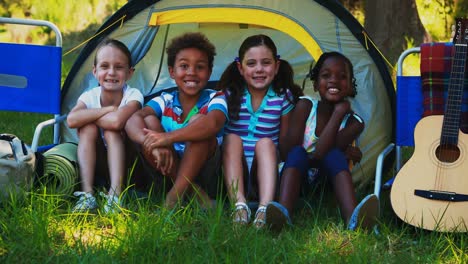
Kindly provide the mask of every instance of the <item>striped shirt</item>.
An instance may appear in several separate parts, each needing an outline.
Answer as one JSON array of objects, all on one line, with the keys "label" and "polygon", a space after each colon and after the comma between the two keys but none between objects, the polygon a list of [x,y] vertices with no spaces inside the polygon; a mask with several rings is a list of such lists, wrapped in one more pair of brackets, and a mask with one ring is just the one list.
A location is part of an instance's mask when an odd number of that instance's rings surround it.
[{"label": "striped shirt", "polygon": [[281,122],[281,117],[290,112],[293,108],[293,97],[291,92],[288,88],[285,94],[276,94],[271,86],[270,86],[258,109],[254,112],[252,108],[251,100],[251,96],[247,88],[246,90],[245,88],[241,103],[238,120],[229,120],[229,121],[225,128],[225,134],[235,134],[241,137],[243,143],[244,153],[249,169],[250,170],[254,154],[255,145],[258,140],[265,137],[271,138],[276,145],[278,145]]},{"label": "striped shirt", "polygon": [[[222,111],[227,118],[228,116],[226,99],[224,93],[209,89],[205,89],[201,91],[198,102],[186,116],[185,120],[182,120],[183,109],[179,99],[179,91],[177,90],[170,92],[162,92],[161,95],[156,97],[149,101],[146,105],[152,108],[155,112],[161,123],[161,124],[166,132],[169,132],[186,127],[191,117],[197,114],[206,114],[211,111],[216,110]],[[174,148],[181,157],[185,149],[185,142],[174,142]],[[218,132],[217,137],[218,145],[221,145],[224,131],[222,129]]]}]

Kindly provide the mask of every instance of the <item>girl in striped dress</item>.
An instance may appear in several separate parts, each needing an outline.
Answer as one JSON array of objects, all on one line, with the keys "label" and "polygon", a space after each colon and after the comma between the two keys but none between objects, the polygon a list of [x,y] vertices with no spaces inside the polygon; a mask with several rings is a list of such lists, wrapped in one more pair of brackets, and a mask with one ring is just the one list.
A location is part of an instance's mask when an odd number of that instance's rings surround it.
[{"label": "girl in striped dress", "polygon": [[276,188],[277,169],[279,158],[278,144],[284,140],[287,130],[290,113],[303,90],[293,82],[293,69],[287,61],[280,59],[275,45],[271,38],[265,35],[253,35],[244,40],[240,47],[237,58],[227,68],[222,75],[217,87],[224,91],[227,98],[229,113],[229,120],[225,128],[225,133],[223,145],[223,159],[224,177],[229,197],[235,205],[233,219],[234,223],[246,224],[250,222],[250,209],[247,203],[247,199],[258,200],[259,204],[255,217],[254,224],[258,229],[265,225],[265,216],[266,204],[273,200]]}]

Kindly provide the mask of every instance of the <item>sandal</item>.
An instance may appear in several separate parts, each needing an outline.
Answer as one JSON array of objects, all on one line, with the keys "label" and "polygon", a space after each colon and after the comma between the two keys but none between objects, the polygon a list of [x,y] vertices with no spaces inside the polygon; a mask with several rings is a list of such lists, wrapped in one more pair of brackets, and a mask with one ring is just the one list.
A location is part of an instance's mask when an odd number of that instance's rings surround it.
[{"label": "sandal", "polygon": [[266,224],[266,206],[262,205],[263,206],[259,206],[255,214],[255,219],[253,223],[256,228],[259,229],[263,228]]},{"label": "sandal", "polygon": [[286,208],[281,204],[277,202],[271,201],[273,202],[268,203],[266,210],[266,222],[269,228],[274,231],[279,232],[283,229],[286,225],[291,226],[292,224],[287,208]]},{"label": "sandal", "polygon": [[352,216],[350,218],[348,226],[348,230],[354,231],[359,227],[366,229],[370,229],[374,227],[377,217],[379,213],[379,202],[378,197],[374,194],[370,194],[365,197],[356,207],[353,212]]},{"label": "sandal", "polygon": [[233,214],[233,222],[239,224],[245,225],[249,223],[250,221],[251,211],[247,204],[243,202],[238,202],[235,204],[235,208]]}]

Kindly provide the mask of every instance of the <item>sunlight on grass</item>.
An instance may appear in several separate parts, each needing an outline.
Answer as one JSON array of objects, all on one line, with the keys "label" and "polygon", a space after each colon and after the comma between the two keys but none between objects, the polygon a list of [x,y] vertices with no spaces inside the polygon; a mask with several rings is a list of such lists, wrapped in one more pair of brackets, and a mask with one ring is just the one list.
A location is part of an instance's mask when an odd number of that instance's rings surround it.
[{"label": "sunlight on grass", "polygon": [[151,198],[126,198],[126,209],[123,214],[105,215],[98,212],[94,214],[74,214],[69,212],[75,201],[70,197],[63,195],[52,195],[39,189],[30,193],[25,197],[12,198],[2,201],[0,213],[0,261],[6,263],[16,263],[21,255],[34,262],[86,262],[90,259],[100,262],[107,258],[117,262],[124,261],[141,263],[164,259],[165,263],[239,263],[243,262],[278,263],[334,263],[353,262],[360,263],[415,262],[428,262],[462,263],[467,259],[465,234],[452,233],[448,234],[421,231],[405,225],[395,225],[387,210],[379,225],[381,235],[376,235],[368,231],[349,232],[339,219],[336,209],[324,207],[318,210],[314,203],[300,210],[295,215],[295,225],[278,234],[263,230],[257,230],[251,226],[241,227],[232,225],[230,211],[220,202],[215,209],[208,211],[202,210],[193,200],[176,210],[167,210],[159,206],[162,200]]}]

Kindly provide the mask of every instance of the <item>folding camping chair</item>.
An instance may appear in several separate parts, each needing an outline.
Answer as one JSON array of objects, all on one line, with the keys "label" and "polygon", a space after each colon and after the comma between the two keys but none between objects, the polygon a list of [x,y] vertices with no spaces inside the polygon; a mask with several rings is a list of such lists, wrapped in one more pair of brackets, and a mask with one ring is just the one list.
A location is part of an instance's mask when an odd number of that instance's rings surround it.
[{"label": "folding camping chair", "polygon": [[[9,43],[0,43],[0,48],[3,58],[2,63],[0,63],[0,92],[2,95],[2,100],[0,100],[0,109],[9,111],[54,114],[54,118],[40,123],[36,127],[31,146],[31,150],[34,152],[38,151],[38,146],[39,138],[43,128],[54,124],[53,145],[59,144],[59,123],[66,119],[66,115],[60,116],[60,100],[62,49],[62,38],[61,33],[57,27],[53,23],[46,21],[38,20],[7,18],[0,17],[0,23],[11,24],[17,24],[33,26],[46,26],[55,32],[56,40],[56,46]],[[43,151],[51,146],[42,146]]]},{"label": "folding camping chair", "polygon": [[[379,155],[377,161],[375,177],[375,186],[374,193],[379,196],[381,188],[385,189],[389,189],[392,185],[395,176],[404,165],[402,149],[406,147],[414,147],[414,129],[419,120],[423,117],[436,114],[440,115],[444,114],[444,98],[446,94],[449,81],[453,47],[453,43],[426,43],[418,47],[409,49],[403,52],[400,56],[397,63],[396,114],[396,125],[395,141],[387,146]],[[411,54],[417,54],[421,54],[420,58],[421,74],[418,76],[403,76],[403,61]],[[393,177],[382,186],[382,181],[383,165],[386,158],[393,150],[395,150],[395,167]],[[466,130],[468,115],[466,107],[466,95],[464,99],[461,117],[462,131]]]},{"label": "folding camping chair", "polygon": [[[399,57],[397,64],[396,92],[395,117],[396,121],[395,128],[395,141],[391,143],[378,155],[376,163],[374,194],[380,199],[380,194],[381,190],[390,188],[397,173],[402,168],[402,149],[406,147],[414,147],[414,130],[417,123],[422,117],[422,102],[423,100],[421,76],[405,76],[403,73],[403,64],[405,59],[411,54],[417,54],[421,52],[420,47],[415,47],[404,51]],[[382,185],[384,163],[388,155],[395,149],[395,166],[392,178]],[[374,232],[379,233],[377,226],[374,226]]]},{"label": "folding camping chair", "polygon": [[395,171],[393,176],[402,168],[402,149],[405,147],[414,147],[414,139],[413,135],[416,124],[422,117],[422,99],[421,76],[403,76],[403,61],[411,54],[415,54],[420,53],[420,47],[405,50],[400,56],[397,63],[396,96],[396,107],[395,112],[396,118],[395,141],[389,144],[379,155],[377,159],[375,178],[374,194],[380,197],[380,192],[382,188],[386,189],[390,188],[394,178],[392,178],[382,186],[382,180],[383,168],[386,157],[395,149]]}]

